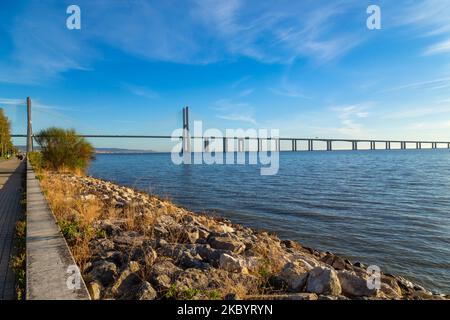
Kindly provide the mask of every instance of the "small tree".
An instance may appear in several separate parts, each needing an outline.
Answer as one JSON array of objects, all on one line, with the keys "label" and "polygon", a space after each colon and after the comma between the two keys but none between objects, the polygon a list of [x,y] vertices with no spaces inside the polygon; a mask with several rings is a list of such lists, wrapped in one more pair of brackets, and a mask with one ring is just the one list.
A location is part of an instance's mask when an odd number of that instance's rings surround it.
[{"label": "small tree", "polygon": [[52,127],[40,131],[35,138],[41,149],[43,165],[45,168],[58,171],[85,171],[90,162],[94,157],[94,148],[85,138],[78,136],[75,130],[71,129],[66,130],[61,128]]},{"label": "small tree", "polygon": [[10,127],[11,127],[10,122],[6,116],[5,117],[4,111],[1,107],[0,109],[0,157],[4,157],[9,154],[13,153],[13,146],[11,138]]}]

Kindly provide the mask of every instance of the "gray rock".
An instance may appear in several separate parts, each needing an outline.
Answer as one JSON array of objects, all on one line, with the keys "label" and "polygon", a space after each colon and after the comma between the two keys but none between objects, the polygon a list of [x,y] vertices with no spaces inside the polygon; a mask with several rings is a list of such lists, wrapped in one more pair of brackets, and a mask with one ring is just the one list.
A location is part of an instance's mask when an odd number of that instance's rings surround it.
[{"label": "gray rock", "polygon": [[219,263],[219,265],[221,269],[231,272],[235,272],[244,274],[248,274],[248,270],[244,259],[238,257],[234,257],[231,255],[224,253],[220,256]]},{"label": "gray rock", "polygon": [[323,267],[316,267],[309,271],[306,287],[306,291],[321,294],[340,295],[342,290],[335,270],[329,268]]},{"label": "gray rock", "polygon": [[199,231],[197,228],[193,227],[189,227],[184,229],[183,230],[183,237],[187,242],[192,244],[196,243],[197,239],[199,239]]},{"label": "gray rock", "polygon": [[89,292],[89,294],[92,300],[98,300],[101,298],[102,286],[100,282],[95,280],[88,283],[87,284],[87,288]]},{"label": "gray rock", "polygon": [[348,271],[342,271],[337,271],[337,275],[340,282],[343,294],[347,296],[355,297],[368,296],[368,297],[377,295],[377,289],[369,289],[367,285],[367,281],[364,279]]},{"label": "gray rock", "polygon": [[139,271],[140,267],[138,263],[134,261],[128,263],[127,267],[123,269],[119,276],[116,280],[111,289],[111,292],[115,295],[121,296],[130,290],[133,286],[137,284],[140,280],[136,272]]},{"label": "gray rock", "polygon": [[206,272],[198,269],[190,268],[192,269],[187,269],[178,276],[175,282],[175,286],[178,290],[182,291],[191,290],[189,289],[205,290],[208,286],[209,278]]},{"label": "gray rock", "polygon": [[338,256],[336,256],[332,254],[326,254],[323,258],[319,259],[323,262],[331,266],[336,270],[346,270],[347,268],[347,264],[344,259]]},{"label": "gray rock", "polygon": [[208,241],[210,245],[212,248],[217,249],[228,250],[238,254],[243,252],[245,249],[245,245],[241,242],[230,237],[211,237]]},{"label": "gray rock", "polygon": [[121,299],[126,300],[152,300],[156,299],[157,295],[157,293],[153,287],[147,282],[145,281],[138,284],[133,287],[121,297]]},{"label": "gray rock", "polygon": [[88,273],[87,278],[93,280],[98,280],[103,286],[107,286],[113,282],[115,277],[117,274],[117,266],[113,263],[109,261],[100,260],[95,262],[92,267],[92,270]]},{"label": "gray rock", "polygon": [[161,260],[163,261],[158,261],[153,265],[151,273],[150,280],[157,288],[161,288],[165,289],[169,288],[171,284],[177,276],[183,272],[183,270],[175,265],[171,260]]},{"label": "gray rock", "polygon": [[214,249],[208,244],[203,244],[205,245],[197,245],[196,247],[196,251],[204,261],[208,262],[216,266],[218,262],[222,253],[225,253],[230,251]]},{"label": "gray rock", "polygon": [[302,291],[306,283],[308,276],[308,268],[304,265],[300,263],[286,263],[281,271],[278,276],[281,280],[285,282],[287,286],[290,291],[297,292]]}]

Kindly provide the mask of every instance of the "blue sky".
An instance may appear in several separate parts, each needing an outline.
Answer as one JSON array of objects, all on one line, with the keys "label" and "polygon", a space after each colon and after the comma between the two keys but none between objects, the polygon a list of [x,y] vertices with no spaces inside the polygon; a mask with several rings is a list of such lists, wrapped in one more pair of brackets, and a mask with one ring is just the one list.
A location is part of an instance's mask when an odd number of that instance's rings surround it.
[{"label": "blue sky", "polygon": [[[203,0],[193,1],[14,1],[2,0],[0,6],[0,104],[13,122],[13,132],[25,133],[25,97],[32,96],[34,109],[33,124],[35,131],[51,125],[76,128],[80,133],[105,134],[169,134],[181,124],[181,108],[187,104],[191,109],[191,119],[203,120],[205,128],[280,128],[280,136],[355,138],[450,140],[450,2],[439,0],[409,1],[316,1],[246,1],[242,0],[214,1]],[[368,30],[366,26],[366,8],[371,4],[380,5],[382,18],[382,30]],[[81,30],[67,30],[66,25],[66,7],[75,3],[81,7]],[[147,148],[147,141],[121,141],[120,146]],[[118,146],[119,142],[95,141],[100,146]]]}]

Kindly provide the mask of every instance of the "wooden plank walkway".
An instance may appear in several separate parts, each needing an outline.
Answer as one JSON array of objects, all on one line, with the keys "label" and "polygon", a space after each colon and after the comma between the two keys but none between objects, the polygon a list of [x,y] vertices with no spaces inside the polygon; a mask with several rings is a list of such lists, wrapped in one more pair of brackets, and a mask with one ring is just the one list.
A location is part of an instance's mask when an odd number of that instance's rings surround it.
[{"label": "wooden plank walkway", "polygon": [[15,225],[19,217],[22,212],[20,203],[21,197],[21,181],[24,173],[25,163],[15,159],[0,162],[0,300],[8,300],[15,299],[15,277],[13,272],[10,267],[10,261],[13,250],[13,244]]}]

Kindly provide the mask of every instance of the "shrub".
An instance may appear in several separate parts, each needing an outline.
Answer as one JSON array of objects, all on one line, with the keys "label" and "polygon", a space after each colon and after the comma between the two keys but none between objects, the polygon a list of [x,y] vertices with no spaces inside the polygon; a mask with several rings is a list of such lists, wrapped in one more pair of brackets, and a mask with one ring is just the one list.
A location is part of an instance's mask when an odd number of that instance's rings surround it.
[{"label": "shrub", "polygon": [[85,171],[90,162],[94,157],[94,147],[82,137],[78,136],[75,130],[71,129],[64,129],[53,127],[41,131],[37,134],[35,139],[41,148],[43,166],[47,169],[59,171]]},{"label": "shrub", "polygon": [[43,159],[42,154],[41,152],[33,151],[28,154],[28,158],[30,162],[36,171],[40,171],[42,169],[43,165]]}]

